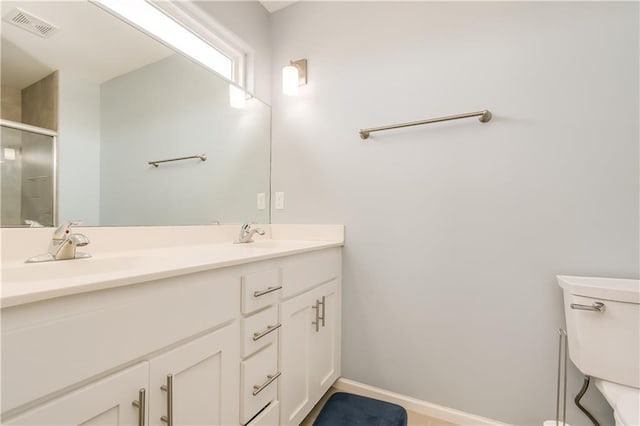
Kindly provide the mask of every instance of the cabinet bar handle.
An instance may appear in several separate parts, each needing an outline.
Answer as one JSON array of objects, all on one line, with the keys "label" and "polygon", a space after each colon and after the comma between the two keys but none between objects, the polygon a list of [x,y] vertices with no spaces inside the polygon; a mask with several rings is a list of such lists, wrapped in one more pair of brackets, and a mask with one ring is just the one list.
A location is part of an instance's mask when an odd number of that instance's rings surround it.
[{"label": "cabinet bar handle", "polygon": [[279,322],[278,324],[277,324],[273,326],[269,325],[266,330],[265,330],[261,332],[257,332],[253,334],[253,341],[256,341],[276,330],[282,326]]},{"label": "cabinet bar handle", "polygon": [[254,297],[259,297],[270,293],[278,290],[282,289],[282,285],[275,287],[269,287],[265,290],[259,291],[255,291],[253,294]]},{"label": "cabinet bar handle", "polygon": [[578,310],[595,311],[600,312],[604,312],[606,308],[605,304],[601,302],[593,302],[592,305],[585,305],[572,303],[570,306],[573,309]]},{"label": "cabinet bar handle", "polygon": [[322,306],[322,315],[320,318],[322,322],[322,327],[325,327],[325,305],[326,307],[325,300],[325,296],[322,296],[322,300],[323,301],[319,302]]},{"label": "cabinet bar handle", "polygon": [[267,381],[261,385],[254,385],[253,388],[254,390],[252,394],[255,396],[257,395],[263,390],[270,384],[278,378],[281,374],[281,372],[279,372],[274,375],[267,375]]},{"label": "cabinet bar handle", "polygon": [[167,426],[173,426],[173,375],[168,373],[167,378],[167,384],[161,386],[161,390],[166,391],[167,393],[167,415],[161,417],[161,421],[167,424]]},{"label": "cabinet bar handle", "polygon": [[319,332],[320,320],[319,309],[319,305],[320,303],[317,299],[316,302],[314,306],[311,308],[315,310],[315,317],[316,317],[315,321],[312,322],[312,325],[315,325],[315,331],[318,332]]},{"label": "cabinet bar handle", "polygon": [[139,392],[138,400],[134,400],[132,403],[133,406],[138,407],[139,411],[138,412],[138,426],[145,426],[146,396],[146,390],[142,387]]}]

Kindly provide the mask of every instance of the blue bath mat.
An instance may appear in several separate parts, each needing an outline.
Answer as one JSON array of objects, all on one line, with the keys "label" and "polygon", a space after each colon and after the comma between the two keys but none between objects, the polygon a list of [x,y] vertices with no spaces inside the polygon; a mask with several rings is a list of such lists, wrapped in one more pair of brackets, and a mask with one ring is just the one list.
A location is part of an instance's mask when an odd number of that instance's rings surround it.
[{"label": "blue bath mat", "polygon": [[398,405],[370,398],[352,394],[339,392],[332,395],[323,408],[312,426],[354,426],[358,425],[367,426],[407,426],[407,415],[406,410]]}]

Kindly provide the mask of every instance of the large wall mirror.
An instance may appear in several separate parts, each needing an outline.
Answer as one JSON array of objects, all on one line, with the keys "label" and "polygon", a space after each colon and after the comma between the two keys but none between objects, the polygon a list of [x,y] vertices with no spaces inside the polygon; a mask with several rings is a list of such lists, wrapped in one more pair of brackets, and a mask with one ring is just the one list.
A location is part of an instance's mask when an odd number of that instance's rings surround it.
[{"label": "large wall mirror", "polygon": [[[269,223],[271,107],[255,98],[248,98],[243,108],[232,108],[229,101],[230,83],[220,76],[160,43],[87,1],[3,1],[0,5],[3,19],[22,13],[40,18],[58,27],[45,37],[4,21],[1,28],[2,136],[1,163],[2,226],[28,226],[33,223],[51,226],[63,221],[81,219],[84,225],[115,226],[142,225],[194,225],[250,222]],[[193,157],[178,161],[157,163],[157,167],[148,162]],[[256,201],[262,197],[266,200],[262,206]]]}]

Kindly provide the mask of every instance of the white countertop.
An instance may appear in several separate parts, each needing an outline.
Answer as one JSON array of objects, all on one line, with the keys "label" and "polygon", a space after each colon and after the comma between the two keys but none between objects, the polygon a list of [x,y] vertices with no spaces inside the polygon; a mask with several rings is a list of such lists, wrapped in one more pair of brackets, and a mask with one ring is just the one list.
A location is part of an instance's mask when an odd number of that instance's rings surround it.
[{"label": "white countertop", "polygon": [[[1,271],[1,283],[0,306],[4,308],[44,300],[51,298],[110,288],[236,265],[344,245],[344,241],[340,232],[332,232],[327,240],[279,239],[263,239],[247,244],[234,244],[230,242],[199,243],[157,248],[140,248],[128,251],[107,250],[92,253],[92,258],[27,264],[22,260],[3,260]],[[323,235],[314,235],[317,239]],[[294,238],[298,235],[289,235]]]}]

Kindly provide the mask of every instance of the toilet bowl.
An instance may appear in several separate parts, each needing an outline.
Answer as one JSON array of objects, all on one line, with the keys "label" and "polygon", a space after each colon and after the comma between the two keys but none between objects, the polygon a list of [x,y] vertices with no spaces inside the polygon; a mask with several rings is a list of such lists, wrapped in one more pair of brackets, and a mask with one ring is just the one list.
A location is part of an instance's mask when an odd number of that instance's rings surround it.
[{"label": "toilet bowl", "polygon": [[630,387],[599,379],[595,379],[595,385],[597,387],[614,410],[614,417],[617,425],[623,425],[627,426],[636,425],[640,425],[640,389]]},{"label": "toilet bowl", "polygon": [[625,426],[640,425],[640,280],[585,277],[567,276],[557,276],[558,283],[563,290],[570,359],[584,375],[592,377],[597,387],[614,410],[614,415],[617,426]]}]

